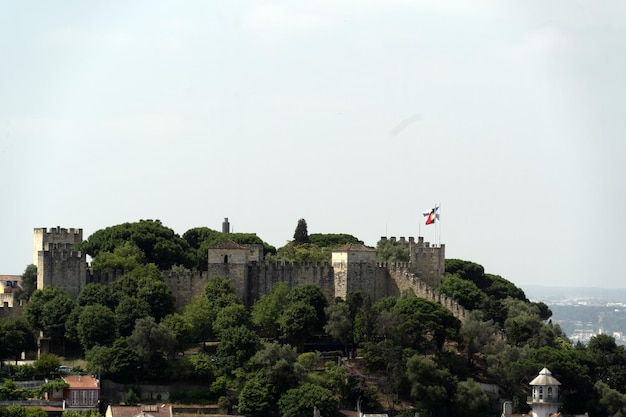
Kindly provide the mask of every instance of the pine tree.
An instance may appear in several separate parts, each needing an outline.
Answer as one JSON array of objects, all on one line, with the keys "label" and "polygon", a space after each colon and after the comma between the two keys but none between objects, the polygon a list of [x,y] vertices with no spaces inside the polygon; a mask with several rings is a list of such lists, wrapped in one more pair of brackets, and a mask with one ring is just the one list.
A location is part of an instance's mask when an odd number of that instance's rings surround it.
[{"label": "pine tree", "polygon": [[307,224],[305,219],[300,219],[295,230],[294,235],[294,243],[299,245],[301,244],[305,244],[310,242],[307,228]]}]

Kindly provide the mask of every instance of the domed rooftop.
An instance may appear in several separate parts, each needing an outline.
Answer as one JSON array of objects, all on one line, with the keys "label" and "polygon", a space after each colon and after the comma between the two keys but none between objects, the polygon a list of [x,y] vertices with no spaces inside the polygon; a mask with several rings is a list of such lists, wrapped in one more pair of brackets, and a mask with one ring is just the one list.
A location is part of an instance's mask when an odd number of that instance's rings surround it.
[{"label": "domed rooftop", "polygon": [[553,386],[558,385],[562,385],[557,379],[553,377],[551,373],[547,368],[543,368],[540,372],[538,376],[531,381],[529,385],[533,386],[537,386],[541,385],[546,386],[550,385]]}]

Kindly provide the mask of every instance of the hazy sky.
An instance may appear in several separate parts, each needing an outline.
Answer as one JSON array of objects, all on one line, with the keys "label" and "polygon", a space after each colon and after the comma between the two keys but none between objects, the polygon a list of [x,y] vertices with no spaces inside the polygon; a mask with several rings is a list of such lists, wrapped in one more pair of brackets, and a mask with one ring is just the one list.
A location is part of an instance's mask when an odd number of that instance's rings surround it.
[{"label": "hazy sky", "polygon": [[158,219],[181,235],[192,227],[207,226],[219,231],[224,217],[228,217],[235,232],[253,232],[277,248],[292,238],[298,219],[306,218],[309,233],[350,233],[373,247],[381,236],[418,236],[434,241],[433,226],[424,226],[422,212],[441,202],[441,240],[449,257],[471,260],[519,285],[626,287],[620,260],[626,248],[626,195],[623,182],[626,178],[626,3],[619,1],[477,1],[325,0],[312,2],[188,1],[0,1],[0,274],[21,274],[32,259],[33,227],[83,227],[85,238],[101,228],[142,219]]}]

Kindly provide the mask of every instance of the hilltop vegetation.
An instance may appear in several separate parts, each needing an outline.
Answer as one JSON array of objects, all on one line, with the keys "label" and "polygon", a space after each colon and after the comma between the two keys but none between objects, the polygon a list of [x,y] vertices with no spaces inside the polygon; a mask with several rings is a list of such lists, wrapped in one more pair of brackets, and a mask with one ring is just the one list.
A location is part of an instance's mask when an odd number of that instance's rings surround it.
[{"label": "hilltop vegetation", "polygon": [[[363,411],[392,410],[398,415],[469,416],[500,415],[500,402],[482,391],[479,383],[494,384],[503,398],[513,400],[515,412],[527,412],[528,382],[547,366],[562,383],[563,412],[615,416],[626,413],[626,352],[609,336],[599,335],[587,346],[571,344],[558,325],[550,323],[551,311],[546,304],[529,302],[522,290],[501,276],[486,273],[481,265],[460,259],[446,259],[446,270],[439,291],[453,298],[472,312],[463,323],[444,307],[406,292],[400,296],[373,300],[364,292],[350,292],[345,299],[327,300],[320,288],[310,283],[292,288],[281,282],[248,309],[240,301],[231,282],[221,277],[211,277],[207,286],[180,314],[174,312],[172,294],[161,274],[164,268],[202,269],[208,247],[225,239],[263,245],[266,258],[296,261],[325,260],[338,245],[360,242],[356,237],[344,234],[312,235],[300,221],[292,242],[278,250],[251,234],[223,234],[207,228],[193,228],[180,237],[158,221],[144,220],[99,230],[78,246],[93,257],[92,267],[129,271],[110,286],[89,283],[74,301],[58,287],[35,290],[26,304],[24,317],[0,319],[0,358],[16,358],[20,351],[34,349],[33,330],[45,332],[63,355],[74,352],[87,360],[88,371],[118,382],[131,384],[191,381],[204,387],[203,391],[172,391],[173,402],[212,402],[236,409],[245,416],[309,416],[316,405],[324,416],[334,416],[341,407],[353,409],[359,400]],[[379,242],[379,254],[385,261],[402,260],[404,253],[386,242]],[[4,374],[33,376],[46,370],[4,365]],[[0,386],[0,399],[16,394],[7,384]],[[33,276],[31,266],[24,272]]]}]

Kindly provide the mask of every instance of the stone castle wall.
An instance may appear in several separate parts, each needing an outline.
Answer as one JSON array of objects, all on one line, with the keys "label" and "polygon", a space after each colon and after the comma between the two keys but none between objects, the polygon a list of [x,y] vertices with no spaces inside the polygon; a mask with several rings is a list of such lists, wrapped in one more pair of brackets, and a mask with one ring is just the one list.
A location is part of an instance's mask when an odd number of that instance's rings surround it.
[{"label": "stone castle wall", "polygon": [[38,251],[37,288],[41,289],[45,287],[60,287],[66,290],[72,298],[76,298],[86,283],[87,271],[86,255],[82,252],[72,250],[73,243],[48,243],[48,250]]},{"label": "stone castle wall", "polygon": [[392,295],[399,296],[404,290],[412,290],[416,296],[441,304],[449,310],[458,318],[462,321],[468,316],[469,312],[465,308],[461,306],[453,299],[443,294],[441,294],[432,286],[414,274],[408,269],[399,264],[395,264],[388,267],[389,277],[393,283],[390,287],[397,289],[397,293]]},{"label": "stone castle wall", "polygon": [[286,282],[290,288],[307,283],[311,283],[319,286],[329,301],[333,300],[335,296],[334,287],[334,271],[330,264],[325,262],[293,263],[289,262],[285,263],[278,262],[258,263],[252,262],[249,268],[249,275],[246,284],[246,297],[247,305],[250,305],[261,297],[261,295],[270,293],[273,287],[280,282]]},{"label": "stone castle wall", "polygon": [[208,272],[176,271],[164,271],[163,274],[165,280],[169,286],[176,300],[175,308],[178,313],[182,314],[186,306],[195,298],[204,293],[204,290],[209,280]]},{"label": "stone castle wall", "polygon": [[[387,296],[399,296],[404,290],[411,289],[416,295],[444,305],[461,319],[467,313],[452,300],[437,293],[435,289],[439,284],[444,271],[445,246],[432,246],[420,237],[417,243],[412,237],[407,241],[401,237],[400,242],[410,248],[410,263],[384,264],[373,262],[371,253],[363,255],[363,260],[357,252],[344,256],[335,256],[332,264],[323,262],[301,263],[263,262],[259,245],[243,250],[238,248],[209,252],[209,263],[207,272],[175,271],[164,271],[163,275],[176,300],[176,311],[182,313],[189,302],[202,294],[209,280],[214,277],[229,278],[243,303],[249,307],[264,294],[268,294],[277,283],[284,282],[291,288],[304,283],[312,283],[320,287],[330,302],[336,297],[345,298],[348,292],[366,291],[374,301]],[[94,271],[88,268],[85,254],[72,249],[74,244],[82,240],[82,229],[35,229],[35,248],[42,248],[37,251],[38,281],[37,288],[52,286],[64,288],[75,299],[87,283],[94,282],[110,285],[122,275],[124,271]]]}]

